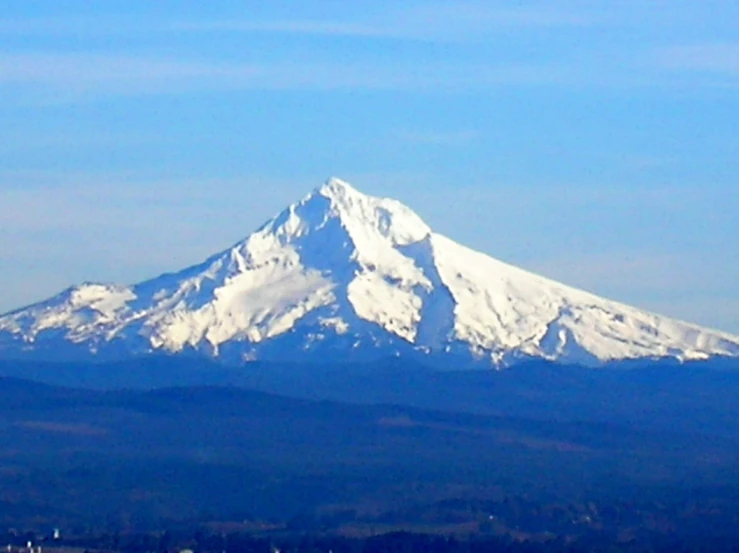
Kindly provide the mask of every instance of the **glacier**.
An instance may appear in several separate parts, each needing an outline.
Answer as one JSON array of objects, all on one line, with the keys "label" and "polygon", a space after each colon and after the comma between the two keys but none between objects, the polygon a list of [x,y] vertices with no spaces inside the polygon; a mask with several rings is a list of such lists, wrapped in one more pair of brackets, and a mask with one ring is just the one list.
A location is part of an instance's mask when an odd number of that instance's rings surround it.
[{"label": "glacier", "polygon": [[89,283],[69,288],[53,298],[0,316],[0,358],[75,359],[116,359],[155,354],[204,355],[235,365],[254,361],[345,360],[367,361],[396,355],[424,359],[442,365],[452,359],[481,366],[506,367],[533,358],[595,367],[614,361],[644,358],[690,360],[739,355],[739,337],[650,313],[541,277],[463,246],[435,232],[413,211],[396,200],[367,196],[340,179],[332,178],[238,243],[199,264],[131,286]]}]

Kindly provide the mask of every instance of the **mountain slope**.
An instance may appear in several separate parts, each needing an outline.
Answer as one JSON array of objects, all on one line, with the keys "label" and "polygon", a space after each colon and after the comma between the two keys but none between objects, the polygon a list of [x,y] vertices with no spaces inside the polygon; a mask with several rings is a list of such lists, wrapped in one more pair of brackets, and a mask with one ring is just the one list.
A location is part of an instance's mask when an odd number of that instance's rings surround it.
[{"label": "mountain slope", "polygon": [[238,363],[254,359],[278,360],[303,358],[364,360],[392,355],[408,355],[434,359],[473,359],[504,366],[531,357],[593,365],[613,360],[653,357],[700,359],[718,355],[739,356],[739,338],[638,310],[535,275],[469,249],[433,232],[415,213],[395,200],[367,197],[339,179],[333,179],[275,217],[243,241],[193,267],[132,286],[86,284],[66,290],[54,298],[0,317],[0,356],[119,358],[156,352],[203,354]]}]

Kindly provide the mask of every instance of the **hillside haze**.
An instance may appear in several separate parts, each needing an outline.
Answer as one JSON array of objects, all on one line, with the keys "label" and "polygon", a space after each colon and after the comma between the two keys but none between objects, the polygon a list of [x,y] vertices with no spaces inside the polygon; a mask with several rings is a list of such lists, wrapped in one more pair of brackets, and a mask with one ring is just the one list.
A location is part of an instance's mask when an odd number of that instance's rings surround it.
[{"label": "hillside haze", "polygon": [[89,283],[71,288],[50,299],[0,316],[0,357],[7,359],[120,359],[157,353],[202,355],[236,365],[248,361],[343,360],[367,361],[394,356],[407,357],[443,367],[452,361],[502,367],[533,359],[594,366],[613,361],[650,358],[705,359],[717,356],[739,356],[739,337],[648,313],[541,277],[469,249],[431,230],[417,214],[397,201],[366,196],[344,181],[334,178],[293,204],[242,241],[197,265],[131,286]]}]

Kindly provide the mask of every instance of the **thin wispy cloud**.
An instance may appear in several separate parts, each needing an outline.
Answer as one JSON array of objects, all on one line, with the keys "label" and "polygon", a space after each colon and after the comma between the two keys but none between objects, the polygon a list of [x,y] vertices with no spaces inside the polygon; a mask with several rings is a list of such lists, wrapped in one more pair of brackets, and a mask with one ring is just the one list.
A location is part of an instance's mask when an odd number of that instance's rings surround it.
[{"label": "thin wispy cloud", "polygon": [[503,60],[453,62],[428,60],[404,61],[315,59],[266,61],[248,63],[164,58],[151,55],[134,56],[112,53],[87,54],[71,53],[14,53],[0,57],[0,95],[5,101],[55,103],[119,96],[134,96],[248,90],[347,91],[351,90],[447,93],[479,92],[510,87],[550,86],[560,88],[583,87],[617,88],[632,87],[695,87],[704,84],[695,80],[676,81],[666,76],[662,78],[638,65],[630,69],[623,65],[604,75],[589,59],[568,65],[565,61],[519,63]]},{"label": "thin wispy cloud", "polygon": [[361,16],[285,17],[270,19],[237,16],[226,19],[209,19],[169,21],[152,19],[137,21],[129,17],[122,17],[111,20],[74,17],[15,19],[0,19],[0,35],[67,34],[98,34],[102,31],[116,33],[202,33],[223,32],[367,38],[438,40],[472,40],[487,31],[504,28],[561,28],[592,25],[601,19],[592,12],[558,9],[546,3],[524,6],[492,5],[488,2],[459,2],[454,4],[427,2],[427,3],[398,5],[379,10],[374,10]]},{"label": "thin wispy cloud", "polygon": [[503,63],[497,64],[433,62],[417,63],[411,67],[404,63],[386,63],[381,61],[345,62],[330,60],[283,61],[246,64],[169,59],[150,56],[128,56],[115,54],[41,53],[8,54],[0,59],[0,83],[7,85],[0,96],[15,93],[22,100],[28,100],[27,92],[52,101],[86,96],[164,94],[180,94],[195,91],[236,90],[397,90],[447,92],[460,92],[493,86],[553,83],[560,79],[559,70],[552,67]]},{"label": "thin wispy cloud", "polygon": [[662,67],[673,70],[696,72],[705,72],[739,77],[739,43],[703,43],[698,44],[675,46],[658,50],[655,56],[656,60]]},{"label": "thin wispy cloud", "polygon": [[419,26],[436,30],[439,34],[443,34],[445,29],[453,31],[472,31],[482,32],[486,30],[505,28],[563,28],[589,26],[601,22],[601,17],[590,11],[572,11],[546,4],[523,6],[492,6],[488,3],[468,2],[459,3],[429,4],[406,11],[406,23],[412,22]]},{"label": "thin wispy cloud", "polygon": [[[546,3],[513,6],[480,2],[410,4],[367,12],[328,14],[321,18],[277,16],[273,19],[238,17],[220,19],[168,21],[160,17],[137,20],[131,16],[118,19],[80,17],[0,20],[0,34],[37,35],[52,40],[60,35],[75,36],[136,33],[136,48],[99,46],[82,51],[65,51],[66,46],[31,51],[8,47],[0,56],[0,96],[7,102],[65,102],[104,97],[244,90],[346,91],[475,92],[526,86],[625,88],[635,87],[692,88],[727,84],[708,75],[697,79],[694,74],[698,70],[732,76],[739,72],[736,44],[670,47],[624,42],[604,44],[604,48],[580,49],[572,38],[603,28],[615,29],[624,23],[613,21],[608,10]],[[205,48],[192,52],[192,40],[208,41],[234,33],[247,43],[253,34],[275,35],[275,44],[229,52],[224,56]],[[346,38],[363,45],[365,39],[420,41],[419,45],[398,44],[395,53],[370,54],[364,47],[327,49],[311,40],[317,36],[329,41]],[[164,53],[158,45],[162,40],[173,41]]]},{"label": "thin wispy cloud", "polygon": [[464,130],[460,131],[402,131],[397,133],[397,137],[403,142],[441,146],[447,146],[464,145],[474,140],[479,137],[479,133],[472,130]]},{"label": "thin wispy cloud", "polygon": [[76,17],[65,16],[57,17],[4,18],[0,18],[0,37],[10,38],[27,37],[34,37],[55,38],[67,36],[87,36],[114,35],[151,32],[150,28],[142,22],[120,18],[113,19],[101,17]]},{"label": "thin wispy cloud", "polygon": [[270,33],[293,35],[308,35],[338,37],[351,37],[396,38],[408,35],[396,28],[379,24],[322,20],[276,20],[272,21],[232,20],[189,22],[178,22],[166,27],[167,30],[174,31],[197,33]]},{"label": "thin wispy cloud", "polygon": [[[516,61],[503,56],[498,59],[465,59],[435,60],[430,58],[408,59],[340,59],[307,52],[296,55],[294,59],[255,59],[248,61],[224,61],[220,59],[189,59],[186,55],[166,57],[145,53],[135,55],[112,52],[89,53],[67,52],[11,52],[0,56],[0,97],[7,103],[60,103],[117,96],[134,96],[246,90],[323,91],[400,91],[422,93],[473,93],[512,88],[536,87],[625,89],[630,88],[688,89],[738,86],[739,66],[732,47],[726,46],[714,51],[707,48],[660,53],[652,63],[646,63],[635,54],[610,57],[571,57],[566,54],[546,60]],[[698,71],[706,74],[698,79],[695,75]]]},{"label": "thin wispy cloud", "polygon": [[56,87],[72,92],[104,91],[137,92],[168,90],[190,83],[210,79],[228,79],[237,75],[244,80],[256,73],[250,67],[242,65],[237,67],[175,59],[166,59],[149,56],[139,56],[111,53],[40,53],[10,53],[0,57],[0,81],[12,85],[33,85],[41,87]]},{"label": "thin wispy cloud", "polygon": [[562,28],[592,25],[597,19],[580,14],[558,11],[547,6],[522,8],[493,8],[484,4],[458,3],[453,6],[446,4],[435,4],[408,9],[391,11],[382,17],[373,17],[358,21],[347,21],[324,19],[290,20],[234,20],[187,22],[174,23],[170,28],[177,31],[204,32],[278,33],[283,34],[342,37],[423,40],[453,40],[457,41],[476,40],[487,32],[507,28]]}]

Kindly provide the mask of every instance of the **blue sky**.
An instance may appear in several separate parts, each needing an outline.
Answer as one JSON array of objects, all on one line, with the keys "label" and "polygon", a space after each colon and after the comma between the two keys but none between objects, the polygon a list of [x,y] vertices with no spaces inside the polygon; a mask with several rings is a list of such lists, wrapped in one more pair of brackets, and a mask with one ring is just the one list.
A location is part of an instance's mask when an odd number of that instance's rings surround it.
[{"label": "blue sky", "polygon": [[6,2],[0,15],[0,312],[42,299],[73,283],[88,280],[132,282],[193,263],[243,237],[276,212],[334,174],[368,193],[396,197],[413,208],[436,230],[490,255],[590,291],[672,316],[739,333],[739,3],[725,1],[499,2],[372,1],[232,2],[145,1],[99,2],[58,0],[54,2]]}]

